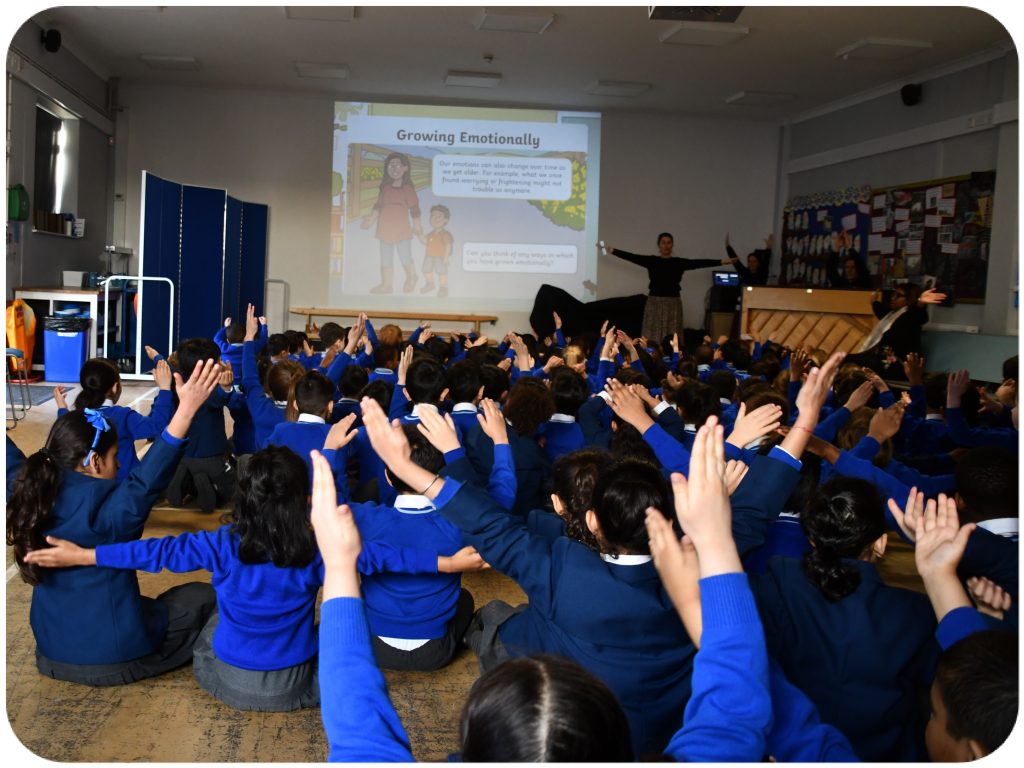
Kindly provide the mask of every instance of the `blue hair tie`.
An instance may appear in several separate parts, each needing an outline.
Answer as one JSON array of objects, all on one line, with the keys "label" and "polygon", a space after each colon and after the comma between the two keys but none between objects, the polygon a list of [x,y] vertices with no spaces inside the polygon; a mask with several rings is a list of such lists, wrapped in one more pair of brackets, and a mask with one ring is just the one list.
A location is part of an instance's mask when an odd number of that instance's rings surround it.
[{"label": "blue hair tie", "polygon": [[87,408],[83,409],[87,422],[94,428],[95,432],[90,449],[83,461],[82,466],[86,467],[98,444],[102,433],[109,431],[110,427],[109,423],[98,409]]}]

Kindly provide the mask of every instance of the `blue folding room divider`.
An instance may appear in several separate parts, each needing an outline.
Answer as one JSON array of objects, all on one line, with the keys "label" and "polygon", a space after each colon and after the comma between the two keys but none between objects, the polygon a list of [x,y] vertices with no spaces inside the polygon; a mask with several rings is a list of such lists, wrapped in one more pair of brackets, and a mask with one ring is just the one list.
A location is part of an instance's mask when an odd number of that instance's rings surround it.
[{"label": "blue folding room divider", "polygon": [[[257,311],[262,314],[266,268],[268,209],[266,205],[242,202],[228,196],[225,190],[184,185],[143,172],[140,275],[169,277],[175,287],[172,337],[176,346],[181,340],[193,337],[212,337],[226,316],[244,320],[245,306],[250,300],[257,304]],[[168,334],[169,290],[158,283],[147,283],[140,285],[142,316],[140,336],[144,345],[150,345],[167,355],[174,350],[165,350]],[[153,364],[143,355],[141,371],[151,370]]]}]

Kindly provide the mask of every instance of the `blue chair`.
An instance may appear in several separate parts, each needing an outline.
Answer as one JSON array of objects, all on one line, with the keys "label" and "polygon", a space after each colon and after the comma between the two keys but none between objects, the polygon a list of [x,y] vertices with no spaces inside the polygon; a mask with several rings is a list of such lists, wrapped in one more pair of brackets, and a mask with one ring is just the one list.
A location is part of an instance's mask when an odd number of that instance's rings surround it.
[{"label": "blue chair", "polygon": [[[16,427],[18,421],[24,418],[31,407],[31,396],[28,386],[28,375],[23,350],[7,347],[6,352],[6,377],[8,405],[10,409],[8,420],[13,422],[12,428]],[[14,371],[18,378],[18,390],[20,402],[20,407],[16,411],[14,399],[14,388],[12,384],[11,367],[12,362],[14,367]]]}]

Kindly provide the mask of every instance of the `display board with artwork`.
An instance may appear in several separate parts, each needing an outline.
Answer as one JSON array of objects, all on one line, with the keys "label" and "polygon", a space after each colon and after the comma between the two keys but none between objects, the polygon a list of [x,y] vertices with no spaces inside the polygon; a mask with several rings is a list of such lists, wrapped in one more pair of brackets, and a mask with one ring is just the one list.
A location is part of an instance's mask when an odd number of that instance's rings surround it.
[{"label": "display board with artwork", "polygon": [[871,186],[863,186],[796,197],[788,202],[783,213],[783,230],[779,284],[785,286],[825,287],[829,285],[829,270],[835,267],[838,253],[852,249],[863,262],[867,252],[870,218]]},{"label": "display board with artwork", "polygon": [[980,303],[984,302],[989,258],[995,171],[985,171],[968,175],[874,190],[871,200],[870,234],[868,240],[868,271],[877,277],[877,282],[883,289],[909,280],[927,287],[935,287],[948,295],[950,302]]}]

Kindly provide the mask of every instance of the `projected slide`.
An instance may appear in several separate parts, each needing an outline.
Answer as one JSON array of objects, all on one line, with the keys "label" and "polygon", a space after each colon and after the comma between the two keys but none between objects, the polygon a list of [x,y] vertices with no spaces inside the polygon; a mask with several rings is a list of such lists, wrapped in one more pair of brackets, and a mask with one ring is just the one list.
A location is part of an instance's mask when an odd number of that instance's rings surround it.
[{"label": "projected slide", "polygon": [[534,296],[541,282],[554,284],[581,298],[592,298],[583,285],[596,275],[597,189],[596,174],[600,118],[592,114],[485,108],[453,108],[337,102],[335,106],[330,271],[330,296],[333,303],[358,298],[363,306],[395,306],[397,296],[407,305],[438,307],[436,298],[451,299],[453,308],[519,307]]}]

